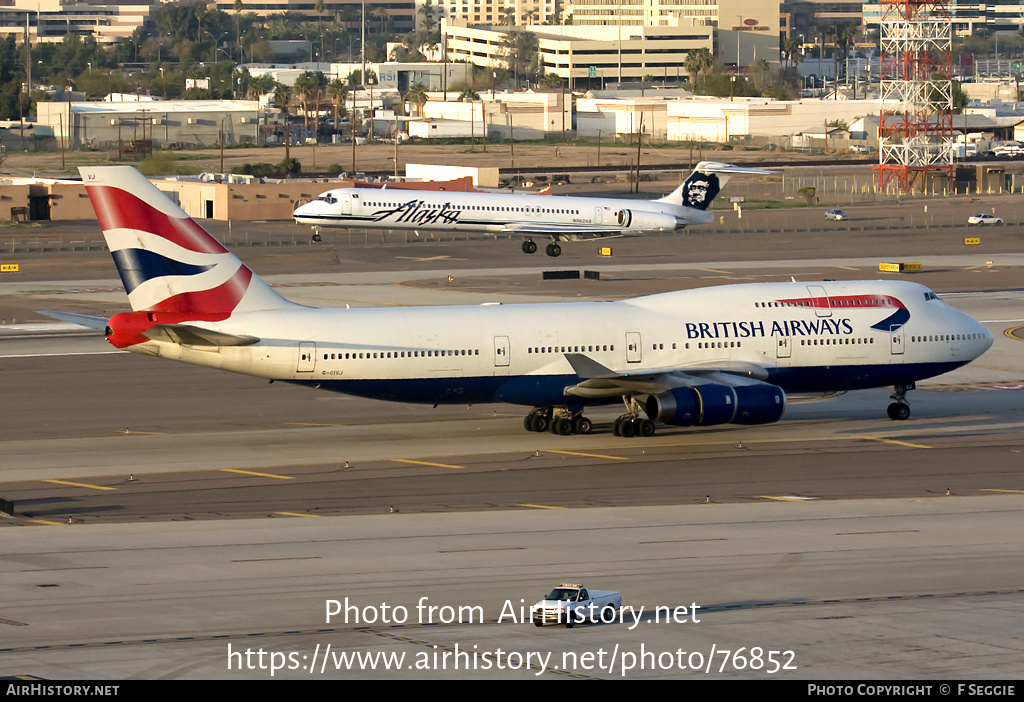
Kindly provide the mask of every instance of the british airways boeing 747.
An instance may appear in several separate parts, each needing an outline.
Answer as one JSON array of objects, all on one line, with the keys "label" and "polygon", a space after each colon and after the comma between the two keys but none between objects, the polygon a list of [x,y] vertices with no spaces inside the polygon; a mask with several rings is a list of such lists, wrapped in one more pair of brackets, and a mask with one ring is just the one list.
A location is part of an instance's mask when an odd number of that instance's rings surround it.
[{"label": "british airways boeing 747", "polygon": [[558,242],[643,235],[678,230],[690,224],[713,222],[714,216],[706,210],[730,177],[736,174],[768,175],[773,171],[702,161],[684,182],[671,194],[656,200],[615,199],[568,196],[539,196],[528,194],[341,188],[328,191],[295,209],[293,216],[296,222],[315,227],[398,229],[424,231],[470,231],[525,236],[521,249],[529,255],[537,251],[533,238],[551,238],[545,252],[550,256],[560,256],[561,248]]},{"label": "british airways boeing 747", "polygon": [[900,281],[811,282],[732,285],[654,295],[621,301],[360,309],[315,309],[286,301],[135,170],[126,166],[81,168],[87,190],[133,309],[108,319],[56,313],[51,315],[103,330],[110,343],[119,349],[369,398],[430,404],[505,402],[532,408],[523,422],[527,430],[589,434],[593,423],[583,412],[594,405],[623,403],[625,410],[612,427],[618,436],[653,435],[657,422],[678,426],[772,423],[783,417],[787,392],[846,390],[887,386],[895,388],[888,416],[902,421],[910,415],[905,395],[918,381],[961,367],[984,353],[994,341],[988,329],[919,284]]}]

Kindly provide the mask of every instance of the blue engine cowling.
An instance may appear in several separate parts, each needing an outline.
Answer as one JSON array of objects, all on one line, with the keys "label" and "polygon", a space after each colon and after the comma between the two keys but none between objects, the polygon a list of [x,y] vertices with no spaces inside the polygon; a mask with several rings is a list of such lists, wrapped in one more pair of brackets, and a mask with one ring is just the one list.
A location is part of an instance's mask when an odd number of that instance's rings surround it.
[{"label": "blue engine cowling", "polygon": [[733,423],[747,425],[773,423],[781,419],[785,406],[785,395],[781,388],[765,383],[735,386],[730,386],[717,383],[707,383],[697,386],[675,388],[665,393],[648,396],[646,404],[646,412],[651,419],[675,426],[707,426],[725,423]]}]

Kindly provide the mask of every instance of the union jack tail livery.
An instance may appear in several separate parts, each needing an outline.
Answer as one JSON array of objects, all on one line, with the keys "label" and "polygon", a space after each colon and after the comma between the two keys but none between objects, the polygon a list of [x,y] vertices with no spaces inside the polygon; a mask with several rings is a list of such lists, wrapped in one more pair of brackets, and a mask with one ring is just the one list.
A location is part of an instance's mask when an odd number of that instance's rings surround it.
[{"label": "union jack tail livery", "polygon": [[135,169],[130,167],[81,167],[80,171],[88,194],[134,311],[156,313],[170,313],[190,319],[224,318],[232,313],[297,307],[279,295]]}]

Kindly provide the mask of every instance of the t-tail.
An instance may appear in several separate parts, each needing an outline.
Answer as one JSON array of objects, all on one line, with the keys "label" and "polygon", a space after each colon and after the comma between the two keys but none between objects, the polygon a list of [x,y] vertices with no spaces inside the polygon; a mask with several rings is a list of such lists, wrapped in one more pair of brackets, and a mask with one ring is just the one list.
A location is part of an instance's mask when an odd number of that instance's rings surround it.
[{"label": "t-tail", "polygon": [[115,346],[122,347],[145,341],[140,335],[154,325],[179,325],[190,322],[221,322],[236,313],[299,307],[279,295],[133,167],[81,167],[80,171],[89,197],[134,312],[118,315],[109,322],[107,337]]},{"label": "t-tail", "polygon": [[715,162],[701,161],[687,179],[671,194],[656,201],[676,206],[683,206],[703,211],[707,209],[732,175],[738,174],[759,175],[772,175],[773,171]]}]

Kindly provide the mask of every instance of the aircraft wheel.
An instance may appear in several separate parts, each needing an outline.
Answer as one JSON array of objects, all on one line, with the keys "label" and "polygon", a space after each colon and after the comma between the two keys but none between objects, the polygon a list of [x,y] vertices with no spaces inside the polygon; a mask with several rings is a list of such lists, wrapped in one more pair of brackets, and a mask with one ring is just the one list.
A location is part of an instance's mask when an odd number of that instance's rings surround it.
[{"label": "aircraft wheel", "polygon": [[553,257],[557,257],[561,254],[561,250],[560,246],[556,243],[550,243],[546,248],[546,252],[548,256]]},{"label": "aircraft wheel", "polygon": [[887,411],[889,418],[896,421],[903,421],[908,419],[910,415],[910,406],[904,403],[893,403],[888,406]]},{"label": "aircraft wheel", "polygon": [[626,418],[621,423],[619,428],[621,436],[628,438],[630,438],[636,435],[636,426],[634,420],[630,418]]},{"label": "aircraft wheel", "polygon": [[522,247],[522,251],[527,254],[532,254],[536,252],[537,248],[536,243],[531,240],[523,241]]},{"label": "aircraft wheel", "polygon": [[531,424],[533,432],[543,432],[547,430],[549,426],[548,419],[544,414],[538,414],[533,417]]},{"label": "aircraft wheel", "polygon": [[564,436],[572,434],[573,430],[573,421],[566,417],[561,417],[553,421],[552,429],[556,434]]},{"label": "aircraft wheel", "polygon": [[574,432],[580,434],[590,434],[593,427],[591,420],[581,415],[574,420]]},{"label": "aircraft wheel", "polygon": [[655,433],[656,427],[653,421],[649,419],[641,419],[639,421],[638,434],[643,437],[647,438],[652,437]]}]

